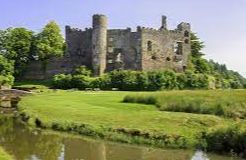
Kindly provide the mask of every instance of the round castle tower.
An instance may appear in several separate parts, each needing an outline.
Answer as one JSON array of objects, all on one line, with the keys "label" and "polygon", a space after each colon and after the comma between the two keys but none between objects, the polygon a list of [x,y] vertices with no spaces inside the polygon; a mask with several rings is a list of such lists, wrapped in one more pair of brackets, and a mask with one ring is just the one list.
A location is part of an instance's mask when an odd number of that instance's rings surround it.
[{"label": "round castle tower", "polygon": [[104,15],[94,15],[93,18],[93,23],[92,42],[92,64],[93,72],[95,76],[99,76],[103,74],[105,72],[106,66],[106,62],[107,44],[107,17]]}]

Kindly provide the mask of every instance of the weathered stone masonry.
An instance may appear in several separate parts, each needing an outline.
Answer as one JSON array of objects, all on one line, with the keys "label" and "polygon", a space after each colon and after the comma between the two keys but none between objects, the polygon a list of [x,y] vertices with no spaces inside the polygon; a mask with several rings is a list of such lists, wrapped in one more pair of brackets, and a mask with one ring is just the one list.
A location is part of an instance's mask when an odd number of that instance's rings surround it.
[{"label": "weathered stone masonry", "polygon": [[60,73],[70,73],[78,66],[84,65],[91,69],[95,76],[101,75],[106,72],[114,70],[140,70],[149,71],[151,70],[172,69],[176,71],[182,71],[186,68],[188,56],[190,53],[190,30],[191,32],[190,24],[182,22],[173,30],[168,30],[167,25],[167,17],[163,15],[160,29],[147,28],[138,26],[136,31],[132,31],[130,28],[122,29],[108,29],[108,21],[106,15],[94,15],[93,18],[92,28],[87,28],[84,30],[74,29],[69,26],[66,26],[66,35],[67,51],[63,58],[55,58],[49,61],[46,67],[47,69],[43,72],[41,62],[35,61],[30,64],[24,77],[27,79],[45,79],[50,78],[54,75]]}]

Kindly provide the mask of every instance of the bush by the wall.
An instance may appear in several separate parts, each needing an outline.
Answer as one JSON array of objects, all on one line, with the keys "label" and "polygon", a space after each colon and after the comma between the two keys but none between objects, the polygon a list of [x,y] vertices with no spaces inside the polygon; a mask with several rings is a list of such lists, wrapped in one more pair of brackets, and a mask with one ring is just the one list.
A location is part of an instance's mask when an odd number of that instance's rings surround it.
[{"label": "bush by the wall", "polygon": [[151,90],[170,89],[178,88],[177,87],[177,81],[175,72],[171,71],[154,71],[152,72],[147,72],[148,78],[148,89]]},{"label": "bush by the wall", "polygon": [[14,82],[14,77],[11,75],[6,75],[4,76],[0,75],[0,86],[12,86]]},{"label": "bush by the wall", "polygon": [[71,75],[60,74],[53,77],[53,84],[55,88],[67,89],[72,88],[84,89],[87,88],[99,88],[103,90],[110,90],[113,88],[118,88],[119,90],[132,91],[154,91],[159,90],[182,89],[210,89],[223,88],[221,89],[230,88],[243,88],[243,85],[237,81],[232,79],[228,80],[216,76],[212,76],[207,74],[195,73],[188,70],[182,73],[176,73],[173,71],[152,71],[148,72],[138,71],[131,71],[127,70],[117,71],[116,70],[105,74],[99,77],[90,77],[91,73],[84,67],[80,67]]},{"label": "bush by the wall", "polygon": [[72,89],[73,88],[77,88],[83,90],[86,88],[90,88],[91,86],[91,84],[92,78],[88,77],[89,76],[79,75],[73,75],[71,81],[70,81]]},{"label": "bush by the wall", "polygon": [[91,86],[89,87],[95,88],[99,88],[103,90],[110,90],[112,88],[111,85],[111,80],[108,74],[106,74],[100,77],[96,77],[91,79]]},{"label": "bush by the wall", "polygon": [[72,82],[71,84],[72,80],[72,75],[68,74],[69,75],[61,74],[57,74],[59,75],[55,75],[53,78],[52,83],[53,87],[61,89],[68,89],[72,88]]}]

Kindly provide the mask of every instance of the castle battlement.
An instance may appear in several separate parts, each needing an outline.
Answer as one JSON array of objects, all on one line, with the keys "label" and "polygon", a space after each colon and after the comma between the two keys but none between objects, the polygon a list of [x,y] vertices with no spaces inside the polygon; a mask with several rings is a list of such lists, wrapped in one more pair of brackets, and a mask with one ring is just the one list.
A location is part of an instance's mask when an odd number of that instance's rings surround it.
[{"label": "castle battlement", "polygon": [[[66,27],[67,34],[66,38],[68,49],[67,53],[71,55],[70,57],[82,56],[81,65],[84,65],[87,61],[86,65],[94,71],[94,75],[100,75],[105,72],[117,69],[143,70],[172,69],[180,71],[185,69],[187,65],[187,58],[190,51],[190,24],[183,22],[179,24],[175,30],[168,30],[167,25],[167,16],[161,16],[161,25],[159,29],[149,27],[137,26],[137,32],[132,32],[131,28],[121,29],[108,29],[108,20],[105,15],[97,14],[93,16],[92,28],[83,31],[78,29],[71,29],[71,27]],[[179,57],[178,61],[174,57]],[[73,31],[72,35],[68,34]],[[116,63],[120,60],[120,64]]]}]

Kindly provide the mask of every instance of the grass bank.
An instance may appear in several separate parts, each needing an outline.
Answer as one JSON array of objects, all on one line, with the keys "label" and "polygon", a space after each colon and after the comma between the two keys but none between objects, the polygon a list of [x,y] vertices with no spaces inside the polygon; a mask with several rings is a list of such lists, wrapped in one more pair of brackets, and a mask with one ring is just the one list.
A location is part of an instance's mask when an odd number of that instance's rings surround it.
[{"label": "grass bank", "polygon": [[0,160],[13,160],[13,157],[11,156],[7,153],[0,147]]},{"label": "grass bank", "polygon": [[40,92],[48,90],[51,86],[51,82],[49,81],[16,81],[13,86],[13,88],[18,89],[29,91],[33,91]]},{"label": "grass bank", "polygon": [[130,94],[125,97],[123,101],[133,103],[152,104],[158,107],[160,111],[183,112],[190,113],[207,114],[211,114],[231,118],[235,118],[246,119],[246,90],[214,90],[202,91],[176,91],[148,93],[138,93]]},{"label": "grass bank", "polygon": [[24,97],[20,103],[19,106],[23,119],[26,120],[31,124],[44,128],[50,128],[56,130],[74,132],[84,135],[96,137],[104,139],[126,143],[143,144],[159,147],[181,148],[194,147],[198,144],[203,142],[198,138],[200,134],[213,127],[228,126],[236,122],[230,119],[226,119],[212,115],[203,115],[187,113],[179,113],[159,111],[154,105],[150,105],[129,103],[122,103],[123,98],[133,92],[93,92],[71,91],[63,91],[59,91],[38,93],[31,96]]}]

